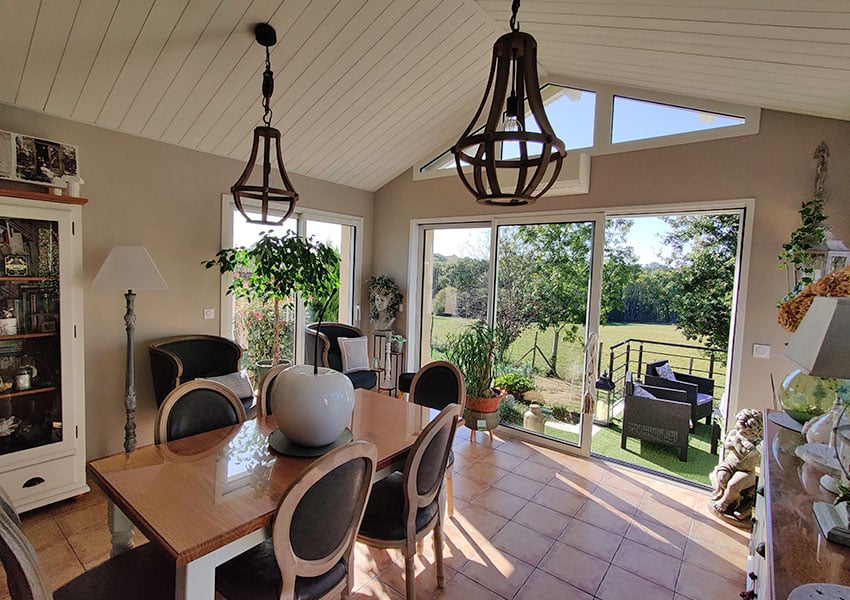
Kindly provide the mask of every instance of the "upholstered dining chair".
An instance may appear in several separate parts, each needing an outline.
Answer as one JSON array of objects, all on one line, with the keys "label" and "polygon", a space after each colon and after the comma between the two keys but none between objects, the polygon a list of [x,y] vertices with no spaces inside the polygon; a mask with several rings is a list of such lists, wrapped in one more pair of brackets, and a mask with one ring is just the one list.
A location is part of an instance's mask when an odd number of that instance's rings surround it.
[{"label": "upholstered dining chair", "polygon": [[304,599],[317,600],[330,597],[347,597],[352,590],[354,574],[354,542],[369,494],[377,458],[376,446],[364,441],[358,441],[331,451],[308,468],[286,491],[276,513],[271,539],[251,549],[216,568],[216,591],[228,600],[283,600]]},{"label": "upholstered dining chair", "polygon": [[[442,410],[451,403],[458,404],[462,415],[466,392],[463,376],[459,369],[452,363],[445,361],[434,361],[427,364],[417,371],[411,382],[409,396],[409,401],[438,410]],[[454,452],[450,449],[445,476],[447,507],[448,516],[453,516],[453,480],[452,476],[454,461]],[[462,424],[464,418],[459,416],[458,427]]]},{"label": "upholstered dining chair", "polygon": [[118,597],[124,600],[165,600],[174,598],[175,584],[175,571],[173,562],[160,554],[152,544],[147,543],[111,558],[73,579],[52,593],[44,572],[40,567],[35,550],[21,529],[19,518],[13,506],[3,499],[5,491],[0,497],[0,558],[6,573],[6,585],[12,600],[111,600]]},{"label": "upholstered dining chair", "polygon": [[264,417],[272,414],[270,402],[270,394],[271,388],[276,378],[279,374],[291,365],[283,364],[270,368],[264,375],[258,387],[257,398],[257,413],[258,417]]},{"label": "upholstered dining chair", "polygon": [[442,410],[439,415],[424,428],[409,451],[403,472],[395,472],[373,484],[372,491],[357,538],[361,543],[378,548],[402,548],[405,564],[406,600],[415,600],[414,557],[417,543],[433,531],[438,588],[444,588],[443,553],[443,525],[444,501],[441,492],[446,467],[460,410],[459,405],[451,404]]},{"label": "upholstered dining chair", "polygon": [[[322,322],[320,328],[318,323],[311,323],[305,326],[305,364],[314,364],[315,349],[318,343],[318,366],[325,367],[344,372],[341,347],[338,338],[356,338],[363,337],[361,330],[353,326],[342,323],[332,322]],[[352,371],[344,373],[352,382],[354,388],[360,388],[373,389],[377,384],[377,374],[366,364],[362,370]]]},{"label": "upholstered dining chair", "polygon": [[230,389],[214,381],[199,379],[182,384],[170,392],[158,410],[154,433],[156,444],[178,439],[243,422],[246,418],[246,412],[243,404]]}]

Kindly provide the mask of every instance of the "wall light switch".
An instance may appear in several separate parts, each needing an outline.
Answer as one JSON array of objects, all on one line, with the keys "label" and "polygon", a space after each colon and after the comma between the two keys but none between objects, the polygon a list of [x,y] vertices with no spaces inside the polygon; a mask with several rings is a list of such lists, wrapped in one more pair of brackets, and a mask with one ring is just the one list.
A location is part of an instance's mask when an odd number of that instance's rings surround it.
[{"label": "wall light switch", "polygon": [[211,320],[215,318],[215,310],[212,308],[205,308],[203,312],[204,319],[207,320]]},{"label": "wall light switch", "polygon": [[766,344],[753,344],[752,351],[752,356],[755,358],[766,359],[770,358],[771,346]]}]

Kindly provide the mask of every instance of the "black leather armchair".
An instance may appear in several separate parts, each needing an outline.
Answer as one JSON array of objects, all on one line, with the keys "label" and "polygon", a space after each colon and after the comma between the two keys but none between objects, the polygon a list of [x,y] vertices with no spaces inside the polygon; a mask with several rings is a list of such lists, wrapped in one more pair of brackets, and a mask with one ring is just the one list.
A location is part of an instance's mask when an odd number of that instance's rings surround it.
[{"label": "black leather armchair", "polygon": [[[323,322],[317,331],[318,323],[311,323],[305,326],[305,364],[314,364],[316,345],[319,344],[318,355],[319,366],[342,372],[342,357],[338,338],[343,337],[353,338],[363,336],[362,332],[354,326],[335,322]],[[371,389],[377,385],[377,373],[369,370],[346,373],[347,377],[352,381],[354,388],[362,388]]]},{"label": "black leather armchair", "polygon": [[[149,347],[152,377],[157,406],[161,406],[167,395],[180,384],[199,378],[215,377],[239,372],[242,348],[232,340],[218,336],[197,334],[171,337],[152,342]],[[247,410],[253,403],[253,393],[250,397],[239,398]]]},{"label": "black leather armchair", "polygon": [[659,376],[657,368],[669,361],[663,360],[646,364],[646,373],[644,379],[646,385],[681,390],[686,392],[688,402],[691,406],[691,433],[697,421],[704,418],[707,426],[711,426],[714,394],[714,383],[712,379],[674,371],[675,381]]},{"label": "black leather armchair", "polygon": [[[621,448],[625,450],[628,437],[673,446],[679,449],[679,459],[687,462],[689,429],[691,408],[687,400],[685,391],[666,387],[656,387],[639,384],[633,380],[632,373],[627,372],[624,389],[624,407],[621,437]],[[651,396],[636,394],[636,388],[641,388]]]}]

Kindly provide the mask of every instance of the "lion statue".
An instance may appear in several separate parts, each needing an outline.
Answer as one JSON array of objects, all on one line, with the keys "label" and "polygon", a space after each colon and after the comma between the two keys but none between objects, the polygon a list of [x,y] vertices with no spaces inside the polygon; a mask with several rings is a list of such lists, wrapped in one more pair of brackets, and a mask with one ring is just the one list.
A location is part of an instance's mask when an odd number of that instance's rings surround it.
[{"label": "lion statue", "polygon": [[754,502],[754,489],[757,480],[756,471],[762,457],[756,445],[763,437],[763,429],[762,412],[754,409],[743,409],[736,414],[734,428],[729,431],[724,441],[725,454],[724,459],[710,474],[710,479],[714,488],[708,504],[710,509],[723,516],[743,523],[750,517]]}]

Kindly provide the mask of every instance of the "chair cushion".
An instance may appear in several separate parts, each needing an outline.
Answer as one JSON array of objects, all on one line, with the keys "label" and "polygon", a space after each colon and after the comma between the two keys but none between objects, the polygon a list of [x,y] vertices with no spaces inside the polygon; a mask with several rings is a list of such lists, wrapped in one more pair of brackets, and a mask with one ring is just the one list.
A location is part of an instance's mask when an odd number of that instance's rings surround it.
[{"label": "chair cushion", "polygon": [[697,405],[703,405],[707,403],[713,402],[713,396],[707,394],[701,393],[697,393]]},{"label": "chair cushion", "polygon": [[[216,581],[215,585],[217,592],[229,600],[261,600],[270,599],[279,600],[281,584],[281,574],[274,553],[272,541],[268,540],[223,564],[216,568]],[[313,600],[321,597],[329,590],[344,580],[347,572],[344,560],[341,560],[322,576],[306,578],[296,577],[294,597],[298,600]]]},{"label": "chair cushion", "polygon": [[676,381],[676,377],[669,363],[665,362],[656,366],[656,372],[658,376],[671,381]]},{"label": "chair cushion", "polygon": [[236,396],[242,400],[253,397],[253,389],[250,382],[247,377],[243,372],[235,372],[223,375],[207,377],[202,377],[202,379],[218,382],[232,391]]},{"label": "chair cushion", "polygon": [[[373,539],[390,540],[401,540],[405,539],[404,517],[403,513],[404,507],[403,473],[395,472],[389,476],[373,484],[371,493],[359,531],[360,535]],[[418,510],[416,517],[416,531],[422,531],[437,513],[440,508],[436,499],[431,504]]]},{"label": "chair cushion", "polygon": [[356,338],[339,337],[338,342],[340,347],[342,367],[342,371],[347,374],[353,372],[369,370],[368,340],[364,335]]},{"label": "chair cushion", "polygon": [[377,383],[377,373],[370,370],[364,371],[357,371],[345,374],[352,382],[354,388],[364,388],[369,389],[374,388]]},{"label": "chair cushion", "polygon": [[175,591],[175,573],[174,562],[162,555],[150,542],[120,554],[83,573],[54,592],[53,600],[94,600],[110,598],[120,598],[124,600],[148,600],[173,599]]},{"label": "chair cushion", "polygon": [[657,399],[657,397],[647,390],[640,385],[635,384],[632,391],[631,395],[651,399]]}]

